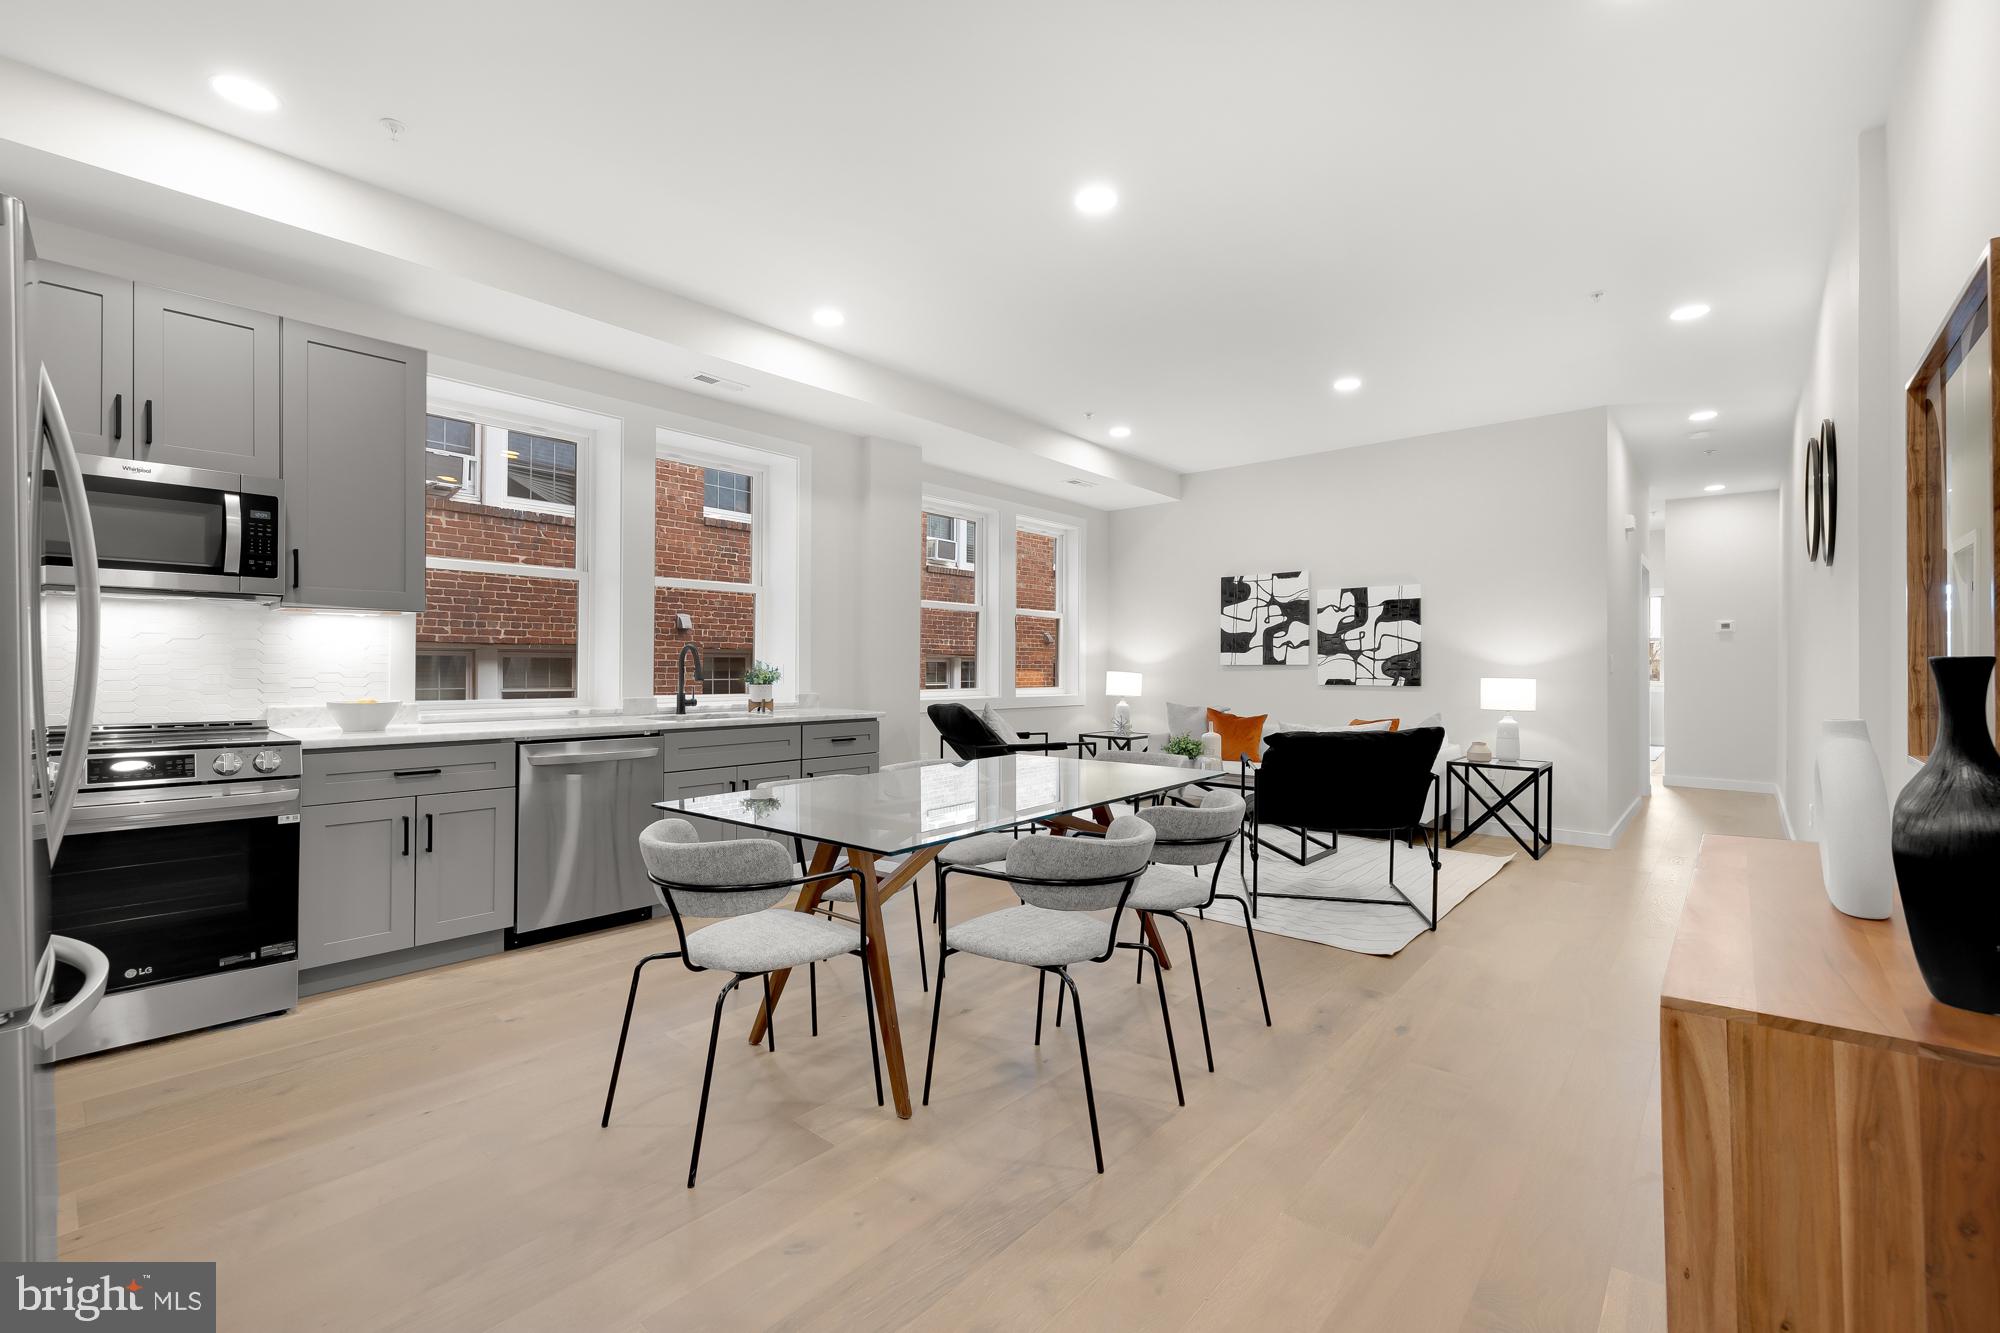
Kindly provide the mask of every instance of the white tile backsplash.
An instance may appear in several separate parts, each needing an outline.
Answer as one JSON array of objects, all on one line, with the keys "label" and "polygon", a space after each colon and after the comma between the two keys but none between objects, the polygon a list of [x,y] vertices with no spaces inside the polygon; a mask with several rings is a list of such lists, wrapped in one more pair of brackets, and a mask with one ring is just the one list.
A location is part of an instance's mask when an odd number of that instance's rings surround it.
[{"label": "white tile backsplash", "polygon": [[[104,599],[97,721],[134,722],[262,719],[269,707],[389,695],[391,654],[400,627],[398,617],[286,611],[267,604],[198,598],[108,596]],[[75,656],[76,601],[72,595],[52,594],[44,598],[43,620],[49,718],[51,722],[66,722]]]}]

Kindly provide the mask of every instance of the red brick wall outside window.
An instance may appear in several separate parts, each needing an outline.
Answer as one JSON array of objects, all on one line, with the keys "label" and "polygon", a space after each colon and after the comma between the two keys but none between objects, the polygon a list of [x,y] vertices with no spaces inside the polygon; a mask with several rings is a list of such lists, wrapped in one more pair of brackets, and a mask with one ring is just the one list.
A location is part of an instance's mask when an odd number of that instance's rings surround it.
[{"label": "red brick wall outside window", "polygon": [[[754,592],[655,587],[653,693],[670,696],[676,687],[678,657],[684,644],[694,642],[712,679],[703,685],[689,680],[688,693],[741,693],[741,672],[755,657],[756,596]],[[655,577],[754,585],[752,525],[749,521],[709,516],[704,511],[705,466],[659,458],[655,472]],[[685,632],[678,627],[677,613],[688,614],[694,629]]]},{"label": "red brick wall outside window", "polygon": [[1059,611],[1057,576],[1059,537],[1053,534],[1020,528],[1016,533],[1015,688],[1020,689],[1054,688],[1060,684],[1060,638],[1062,622],[1054,617],[1018,614],[1025,610]]},{"label": "red brick wall outside window", "polygon": [[[578,640],[578,589],[574,580],[433,568],[426,572],[426,609],[418,617],[416,636],[418,654],[466,654],[468,675],[477,675],[471,664],[484,649],[489,656],[528,653],[575,657]],[[425,502],[426,555],[430,557],[529,566],[574,568],[576,561],[576,522],[575,515],[485,504],[455,496],[427,495]]]}]

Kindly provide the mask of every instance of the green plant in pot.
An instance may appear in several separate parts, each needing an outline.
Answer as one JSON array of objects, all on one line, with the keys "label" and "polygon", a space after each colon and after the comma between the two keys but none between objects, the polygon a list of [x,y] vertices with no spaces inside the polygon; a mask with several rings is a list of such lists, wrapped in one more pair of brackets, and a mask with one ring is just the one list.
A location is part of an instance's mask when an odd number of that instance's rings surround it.
[{"label": "green plant in pot", "polygon": [[1191,734],[1184,733],[1171,737],[1165,744],[1164,749],[1166,753],[1180,756],[1186,758],[1192,763],[1199,763],[1202,758],[1202,746],[1199,738]]},{"label": "green plant in pot", "polygon": [[755,660],[744,674],[745,689],[751,711],[771,711],[775,684],[781,679],[782,672],[779,668],[761,660]]}]

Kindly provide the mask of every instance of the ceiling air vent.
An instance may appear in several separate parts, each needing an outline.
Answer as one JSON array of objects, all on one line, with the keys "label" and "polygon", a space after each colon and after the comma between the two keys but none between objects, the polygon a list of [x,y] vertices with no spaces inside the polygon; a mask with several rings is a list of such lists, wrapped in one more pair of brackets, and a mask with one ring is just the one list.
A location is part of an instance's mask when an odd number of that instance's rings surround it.
[{"label": "ceiling air vent", "polygon": [[739,392],[748,390],[747,384],[725,378],[706,372],[701,372],[693,376],[694,381],[707,386],[723,388]]},{"label": "ceiling air vent", "polygon": [[1066,484],[1076,487],[1083,488],[1093,488],[1097,483],[1077,478],[1066,479]]}]

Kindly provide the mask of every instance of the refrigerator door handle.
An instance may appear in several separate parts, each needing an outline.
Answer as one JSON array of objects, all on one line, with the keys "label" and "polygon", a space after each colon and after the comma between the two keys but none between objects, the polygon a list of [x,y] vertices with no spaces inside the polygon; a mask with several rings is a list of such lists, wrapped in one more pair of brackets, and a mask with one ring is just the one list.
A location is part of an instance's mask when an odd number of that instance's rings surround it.
[{"label": "refrigerator door handle", "polygon": [[84,974],[84,983],[76,994],[52,1011],[45,1011],[38,1006],[32,1021],[45,1050],[52,1050],[90,1015],[106,992],[111,962],[101,950],[81,940],[61,935],[50,935],[48,950],[53,959],[73,966]]},{"label": "refrigerator door handle", "polygon": [[[52,445],[51,460],[67,525],[77,600],[76,651],[67,732],[80,743],[66,745],[47,799],[46,840],[51,864],[55,860],[85,773],[88,737],[95,720],[95,697],[99,676],[101,599],[96,544],[77,452],[45,363],[40,369],[37,435],[45,424]],[[35,662],[38,695],[43,664]]]}]

